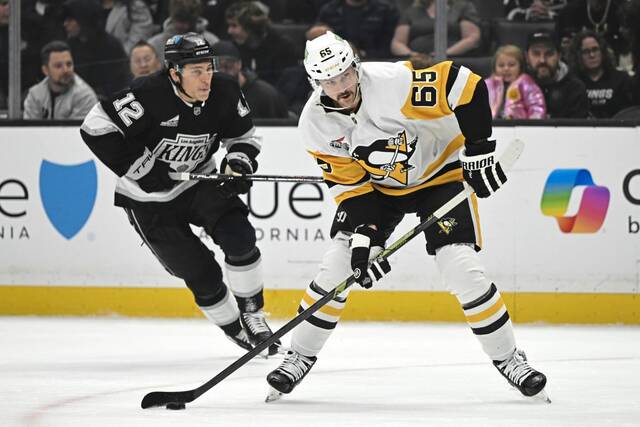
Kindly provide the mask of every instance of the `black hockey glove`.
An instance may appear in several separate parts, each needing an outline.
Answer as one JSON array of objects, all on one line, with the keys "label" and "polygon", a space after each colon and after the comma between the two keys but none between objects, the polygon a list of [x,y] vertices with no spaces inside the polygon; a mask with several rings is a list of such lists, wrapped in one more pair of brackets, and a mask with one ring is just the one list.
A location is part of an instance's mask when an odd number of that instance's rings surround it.
[{"label": "black hockey glove", "polygon": [[176,182],[168,174],[172,171],[168,163],[156,159],[153,168],[145,175],[136,181],[142,190],[148,193],[163,191],[169,190],[175,186]]},{"label": "black hockey glove", "polygon": [[[248,175],[253,173],[257,167],[257,163],[246,154],[242,152],[232,152],[227,154],[221,163],[220,169],[224,174],[231,175],[239,175],[243,174]],[[241,194],[247,194],[253,183],[251,180],[243,179],[240,178],[223,182],[221,186],[221,190],[225,197],[229,198]]]},{"label": "black hockey glove", "polygon": [[499,162],[495,157],[495,150],[496,142],[483,139],[482,140],[465,143],[465,147],[460,151],[459,156],[462,166],[464,179],[473,189],[478,197],[483,198],[488,197],[500,188],[508,180]]},{"label": "black hockey glove", "polygon": [[387,260],[380,261],[374,260],[370,264],[370,259],[378,256],[382,249],[379,232],[366,225],[361,225],[355,228],[355,233],[351,236],[350,245],[352,251],[351,262],[354,277],[359,285],[367,289],[371,288],[374,282],[378,281],[392,269]]}]

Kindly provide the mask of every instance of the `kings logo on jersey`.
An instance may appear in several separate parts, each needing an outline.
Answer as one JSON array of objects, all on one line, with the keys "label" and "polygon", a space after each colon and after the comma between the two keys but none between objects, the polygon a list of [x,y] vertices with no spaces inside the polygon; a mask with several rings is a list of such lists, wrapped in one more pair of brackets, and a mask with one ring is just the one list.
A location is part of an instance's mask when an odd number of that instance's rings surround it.
[{"label": "kings logo on jersey", "polygon": [[195,169],[197,165],[205,159],[212,143],[216,139],[216,134],[209,138],[209,134],[195,135],[187,135],[178,133],[175,140],[166,138],[163,138],[154,150],[154,155],[156,159],[170,164],[172,169],[178,172],[189,172]]},{"label": "kings logo on jersey", "polygon": [[416,137],[408,143],[407,138],[406,131],[402,130],[395,136],[384,139],[377,140],[368,146],[359,146],[353,151],[352,155],[363,167],[370,175],[372,180],[381,181],[390,178],[404,185],[408,184],[408,172],[415,167],[408,163],[414,153],[418,138]]}]

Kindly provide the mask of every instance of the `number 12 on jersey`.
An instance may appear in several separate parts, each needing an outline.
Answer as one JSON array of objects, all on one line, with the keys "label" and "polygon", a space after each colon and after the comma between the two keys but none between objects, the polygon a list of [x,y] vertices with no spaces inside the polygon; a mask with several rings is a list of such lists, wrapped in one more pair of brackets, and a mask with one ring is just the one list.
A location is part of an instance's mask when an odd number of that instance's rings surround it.
[{"label": "number 12 on jersey", "polygon": [[418,107],[434,107],[437,103],[437,88],[429,83],[435,83],[437,76],[436,71],[417,70],[412,71],[413,77],[413,82],[411,88],[411,104]]}]

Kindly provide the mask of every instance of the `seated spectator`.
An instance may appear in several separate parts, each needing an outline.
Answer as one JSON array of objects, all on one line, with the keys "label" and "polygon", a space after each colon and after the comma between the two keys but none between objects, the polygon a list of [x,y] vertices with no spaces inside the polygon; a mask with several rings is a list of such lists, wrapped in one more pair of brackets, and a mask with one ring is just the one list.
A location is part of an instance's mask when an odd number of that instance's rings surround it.
[{"label": "seated spectator", "polygon": [[235,45],[229,41],[221,41],[212,46],[212,50],[218,59],[218,71],[230,76],[239,83],[239,84],[254,118],[287,118],[289,115],[284,97],[275,87],[265,81],[260,79],[257,74],[250,70],[243,70],[239,51]]},{"label": "seated spectator", "polygon": [[383,0],[331,0],[321,8],[317,17],[315,26],[329,26],[334,33],[349,41],[353,45],[357,47],[362,59],[371,58],[387,58],[390,54],[390,44],[398,18],[397,12],[394,6]]},{"label": "seated spectator", "polygon": [[227,31],[235,45],[239,49],[244,67],[256,72],[260,78],[272,84],[277,86],[283,70],[288,67],[296,65],[298,61],[294,44],[287,38],[278,33],[271,25],[270,19],[264,9],[258,2],[246,1],[241,1],[231,5],[226,11]]},{"label": "seated spectator", "polygon": [[98,0],[67,0],[64,5],[64,25],[75,66],[75,70],[94,90],[100,99],[104,98],[126,86],[129,80],[128,58],[119,40],[106,32],[102,12],[102,8]]},{"label": "seated spectator", "polygon": [[611,118],[619,111],[632,105],[632,85],[630,76],[626,73],[615,69],[612,56],[603,37],[590,30],[584,30],[574,37],[571,48],[571,68],[585,84],[590,105],[590,114],[597,118]]},{"label": "seated spectator", "polygon": [[505,0],[505,11],[507,20],[526,22],[553,21],[557,19],[559,13],[567,4],[567,0]]},{"label": "seated spectator", "polygon": [[568,66],[560,60],[559,48],[553,35],[546,32],[534,32],[528,36],[526,54],[527,62],[535,81],[544,93],[547,113],[550,118],[587,118],[589,111],[589,104],[584,83],[570,72]]},{"label": "seated spectator", "polygon": [[130,52],[136,42],[150,38],[154,31],[154,26],[151,13],[144,0],[102,0],[102,5],[105,13],[108,13],[106,21],[105,28],[108,33],[119,39],[126,53]]},{"label": "seated spectator", "polygon": [[[436,0],[415,0],[414,5],[405,10],[400,18],[391,43],[391,53],[396,56],[410,56],[415,53],[433,54],[435,37]],[[446,56],[461,56],[469,54],[480,45],[481,37],[481,31],[479,25],[480,19],[474,5],[469,0],[448,0],[447,5],[447,23],[448,47],[446,51]]]},{"label": "seated spectator", "polygon": [[68,44],[61,41],[52,41],[43,47],[41,54],[42,72],[46,77],[39,83],[29,89],[28,94],[24,102],[23,119],[71,119],[82,120],[90,110],[98,101],[97,96],[90,86],[74,73],[73,59]]},{"label": "seated spectator", "polygon": [[589,29],[603,35],[609,46],[613,48],[616,56],[620,54],[628,48],[620,34],[619,10],[624,2],[612,0],[572,0],[568,4],[560,13],[558,19],[558,26],[564,43],[568,44],[575,34],[584,29]]},{"label": "seated spectator", "polygon": [[169,9],[170,16],[163,22],[163,32],[153,36],[148,41],[157,53],[161,63],[164,63],[164,46],[166,41],[171,37],[178,34],[185,34],[190,32],[194,32],[205,38],[210,45],[217,43],[220,39],[215,35],[207,30],[208,21],[204,17],[200,16],[202,8],[200,0],[170,0],[169,5]]},{"label": "seated spectator", "polygon": [[544,96],[540,88],[530,76],[524,72],[525,68],[524,54],[520,48],[514,45],[506,45],[499,48],[494,56],[493,65],[493,73],[490,78],[485,80],[489,94],[489,100],[492,112],[493,118],[518,119],[541,119],[546,117],[546,108]]},{"label": "seated spectator", "polygon": [[162,65],[155,50],[152,45],[145,41],[138,41],[134,46],[130,54],[130,70],[134,79],[154,73],[158,71],[162,68]]}]

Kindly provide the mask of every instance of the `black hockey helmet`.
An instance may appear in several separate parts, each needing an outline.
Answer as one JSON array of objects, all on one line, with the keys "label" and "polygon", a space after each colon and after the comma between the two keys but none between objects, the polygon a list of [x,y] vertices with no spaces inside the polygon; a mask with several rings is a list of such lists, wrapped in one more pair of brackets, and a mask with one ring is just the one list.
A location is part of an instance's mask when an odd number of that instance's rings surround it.
[{"label": "black hockey helmet", "polygon": [[176,35],[168,39],[165,44],[164,50],[165,64],[167,68],[174,68],[179,72],[179,68],[185,64],[193,63],[212,62],[215,70],[215,64],[213,51],[211,47],[204,37],[196,33],[191,32],[181,35]]}]

